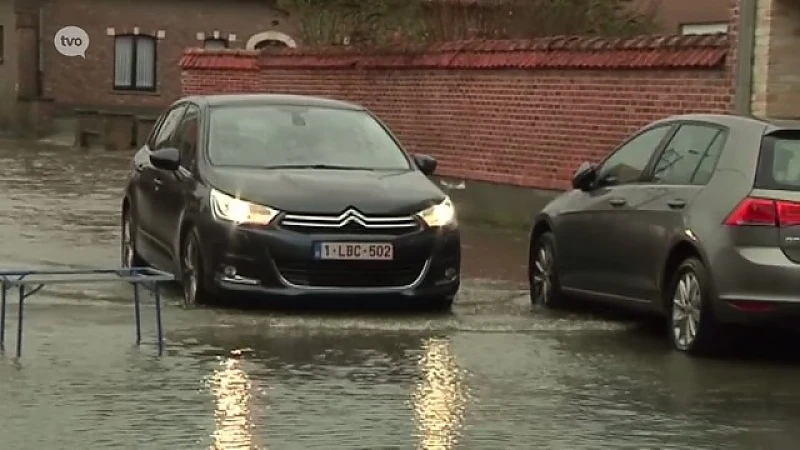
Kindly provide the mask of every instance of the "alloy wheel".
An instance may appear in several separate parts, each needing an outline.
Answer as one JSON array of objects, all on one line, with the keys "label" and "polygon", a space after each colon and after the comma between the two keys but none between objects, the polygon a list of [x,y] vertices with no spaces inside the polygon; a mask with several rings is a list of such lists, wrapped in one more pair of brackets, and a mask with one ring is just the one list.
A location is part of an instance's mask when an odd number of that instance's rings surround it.
[{"label": "alloy wheel", "polygon": [[121,260],[123,268],[131,268],[134,266],[135,252],[133,237],[131,231],[131,224],[129,215],[127,214],[123,218],[121,241]]},{"label": "alloy wheel", "polygon": [[682,274],[677,282],[673,296],[672,319],[672,331],[674,340],[677,347],[681,350],[687,350],[692,347],[696,339],[700,325],[702,305],[702,293],[699,282],[695,273],[691,271],[687,271]]},{"label": "alloy wheel", "polygon": [[184,305],[188,307],[194,306],[196,302],[198,287],[198,273],[197,250],[195,240],[189,235],[184,251],[183,264],[183,278],[184,300]]},{"label": "alloy wheel", "polygon": [[548,245],[542,245],[538,250],[530,268],[533,299],[535,304],[548,305],[551,301],[553,286],[553,254]]}]

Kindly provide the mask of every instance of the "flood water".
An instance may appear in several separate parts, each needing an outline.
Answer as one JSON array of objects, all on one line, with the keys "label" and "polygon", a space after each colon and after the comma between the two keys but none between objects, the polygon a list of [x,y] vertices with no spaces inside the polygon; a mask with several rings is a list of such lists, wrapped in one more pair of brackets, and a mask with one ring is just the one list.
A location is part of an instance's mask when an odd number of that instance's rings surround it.
[{"label": "flood water", "polygon": [[[465,284],[452,315],[401,314],[389,311],[356,312],[271,310],[262,308],[184,310],[177,306],[177,292],[169,291],[164,312],[167,352],[159,358],[153,346],[154,308],[144,309],[145,344],[135,348],[131,288],[120,284],[49,287],[27,301],[23,359],[14,362],[16,309],[12,307],[6,341],[9,351],[0,357],[0,449],[411,449],[722,449],[797,449],[800,441],[800,367],[790,355],[799,341],[776,339],[784,348],[774,352],[775,340],[746,341],[741,355],[717,360],[696,360],[671,352],[658,322],[595,311],[548,312],[531,309],[524,284],[526,239],[520,235],[469,229],[465,231]],[[49,150],[5,142],[0,149],[0,267],[113,266],[118,265],[119,203],[131,155]]]}]

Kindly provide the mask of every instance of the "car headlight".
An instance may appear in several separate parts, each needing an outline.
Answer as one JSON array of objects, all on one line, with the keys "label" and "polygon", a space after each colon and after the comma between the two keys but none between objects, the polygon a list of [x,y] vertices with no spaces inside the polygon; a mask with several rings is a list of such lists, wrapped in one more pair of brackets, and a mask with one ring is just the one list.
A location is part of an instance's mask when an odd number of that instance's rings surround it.
[{"label": "car headlight", "polygon": [[216,218],[232,222],[238,224],[248,224],[267,225],[278,215],[279,211],[265,206],[256,204],[232,197],[213,188],[210,197],[212,213]]},{"label": "car headlight", "polygon": [[447,197],[440,203],[432,206],[416,214],[425,221],[428,226],[433,227],[440,227],[448,225],[456,221],[456,213],[454,205],[449,197]]}]

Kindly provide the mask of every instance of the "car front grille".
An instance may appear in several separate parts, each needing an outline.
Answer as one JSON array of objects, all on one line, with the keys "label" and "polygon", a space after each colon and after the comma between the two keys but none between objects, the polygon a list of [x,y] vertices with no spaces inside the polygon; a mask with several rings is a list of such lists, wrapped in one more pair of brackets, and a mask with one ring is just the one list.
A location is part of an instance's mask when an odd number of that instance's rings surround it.
[{"label": "car front grille", "polygon": [[281,276],[291,284],[307,287],[362,288],[401,287],[413,284],[422,273],[427,262],[409,263],[362,261],[318,261],[302,263],[276,261],[276,267]]},{"label": "car front grille", "polygon": [[283,216],[280,222],[281,228],[306,234],[364,234],[399,235],[407,234],[420,230],[422,226],[420,221],[414,216],[367,216],[351,208],[338,215],[317,215],[295,214],[288,213]]}]

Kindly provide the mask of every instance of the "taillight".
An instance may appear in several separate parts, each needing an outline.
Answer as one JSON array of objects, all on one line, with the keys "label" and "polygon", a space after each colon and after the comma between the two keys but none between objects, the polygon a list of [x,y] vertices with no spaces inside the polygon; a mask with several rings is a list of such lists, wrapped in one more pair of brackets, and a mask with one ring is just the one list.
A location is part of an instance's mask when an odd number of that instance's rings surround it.
[{"label": "taillight", "polygon": [[800,225],[800,203],[759,198],[749,197],[741,202],[731,213],[723,224],[731,226],[793,226]]},{"label": "taillight", "polygon": [[733,210],[724,223],[731,226],[777,226],[778,222],[776,203],[772,200],[747,197]]},{"label": "taillight", "polygon": [[793,226],[800,225],[800,203],[781,201],[776,201],[776,207],[780,226]]}]

